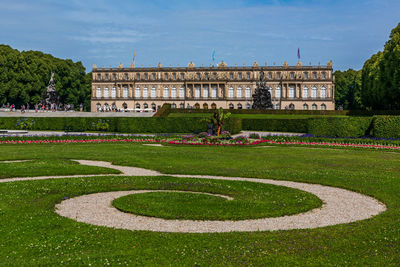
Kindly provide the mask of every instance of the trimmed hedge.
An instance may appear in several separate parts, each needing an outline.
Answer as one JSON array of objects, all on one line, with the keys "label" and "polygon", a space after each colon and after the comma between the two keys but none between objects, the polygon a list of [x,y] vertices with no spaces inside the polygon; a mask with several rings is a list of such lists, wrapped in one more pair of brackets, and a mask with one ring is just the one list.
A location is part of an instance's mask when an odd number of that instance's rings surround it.
[{"label": "trimmed hedge", "polygon": [[372,131],[373,132],[373,136],[380,138],[400,138],[400,116],[375,116],[374,119]]},{"label": "trimmed hedge", "polygon": [[308,133],[308,119],[242,119],[242,129],[250,131],[268,131],[287,132]]},{"label": "trimmed hedge", "polygon": [[371,126],[372,126],[373,117],[347,117],[343,118],[329,117],[327,118],[312,118],[308,119],[308,133],[316,136],[339,137],[360,137],[370,135]]},{"label": "trimmed hedge", "polygon": [[[140,118],[135,117],[131,118],[124,117],[106,118],[74,117],[40,117],[36,118],[28,117],[0,117],[0,129],[21,130],[43,130],[66,131],[96,131],[115,132],[138,133],[196,133],[206,131],[207,124],[203,118],[174,118],[162,117]],[[241,121],[237,118],[230,118],[225,124],[223,130],[227,130],[233,133],[238,133],[241,129]]]}]

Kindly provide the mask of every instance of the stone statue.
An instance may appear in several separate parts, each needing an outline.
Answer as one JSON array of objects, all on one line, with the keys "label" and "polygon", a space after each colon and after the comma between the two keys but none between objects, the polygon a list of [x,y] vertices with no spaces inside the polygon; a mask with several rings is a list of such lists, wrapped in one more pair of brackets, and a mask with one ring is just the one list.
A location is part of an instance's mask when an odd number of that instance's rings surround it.
[{"label": "stone statue", "polygon": [[260,74],[260,79],[257,83],[257,86],[253,95],[253,102],[252,109],[272,109],[273,105],[271,99],[271,95],[266,84],[265,77],[264,78],[264,73],[261,69]]},{"label": "stone statue", "polygon": [[42,100],[42,104],[51,106],[49,105],[56,104],[58,107],[59,103],[59,97],[57,92],[55,86],[54,72],[51,72],[51,77],[48,85],[45,92],[44,92]]}]

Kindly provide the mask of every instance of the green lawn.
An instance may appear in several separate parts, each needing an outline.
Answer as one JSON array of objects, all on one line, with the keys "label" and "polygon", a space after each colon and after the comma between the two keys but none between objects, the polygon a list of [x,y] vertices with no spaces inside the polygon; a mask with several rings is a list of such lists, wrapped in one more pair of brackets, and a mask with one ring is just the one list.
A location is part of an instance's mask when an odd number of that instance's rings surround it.
[{"label": "green lawn", "polygon": [[[387,211],[373,218],[348,224],[313,229],[284,231],[243,233],[239,232],[214,234],[186,234],[120,230],[84,224],[59,216],[53,212],[55,204],[61,202],[64,198],[98,192],[138,189],[171,189],[188,190],[188,184],[200,183],[194,190],[228,194],[244,194],[254,186],[245,182],[196,180],[188,178],[156,177],[98,177],[0,183],[0,265],[6,266],[59,265],[66,264],[71,266],[84,265],[183,265],[202,266],[219,265],[276,265],[283,266],[302,265],[335,266],[353,265],[396,266],[400,263],[400,153],[368,150],[322,149],[299,147],[202,147],[180,146],[152,147],[129,143],[99,144],[46,144],[24,145],[0,145],[0,160],[32,159],[62,163],[69,159],[86,159],[110,161],[118,165],[136,166],[168,173],[223,175],[288,180],[315,183],[345,188],[375,197],[387,205]],[[9,174],[20,173],[19,169],[30,162],[20,164],[14,163],[0,163],[14,165]],[[262,188],[266,192],[273,192],[284,201],[290,192],[278,193],[267,187]],[[35,175],[46,175],[44,168],[36,170]],[[75,169],[70,173],[82,173],[80,169]],[[179,198],[176,194],[172,201],[177,202]],[[301,202],[298,208],[305,208]]]},{"label": "green lawn", "polygon": [[[306,115],[298,114],[300,115],[288,114],[232,114],[231,117],[239,118],[252,119],[301,119],[319,117],[327,117],[327,115]],[[167,116],[170,117],[210,117],[214,114],[212,113],[171,113]],[[347,117],[345,116],[333,115],[329,115],[329,117]]]}]

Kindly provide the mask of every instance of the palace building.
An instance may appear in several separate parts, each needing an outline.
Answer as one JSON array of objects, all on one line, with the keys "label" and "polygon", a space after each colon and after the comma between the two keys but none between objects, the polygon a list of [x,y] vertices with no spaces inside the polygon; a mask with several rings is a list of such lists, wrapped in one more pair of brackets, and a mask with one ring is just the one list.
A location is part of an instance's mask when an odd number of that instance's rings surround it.
[{"label": "palace building", "polygon": [[123,110],[157,110],[165,103],[170,103],[175,108],[213,109],[221,107],[227,109],[250,109],[252,105],[252,96],[262,70],[272,97],[272,102],[275,109],[318,110],[334,110],[334,81],[332,60],[325,66],[304,66],[299,62],[294,66],[289,66],[287,62],[280,66],[259,66],[256,61],[252,66],[227,66],[223,61],[215,67],[196,67],[192,62],[186,67],[164,67],[160,64],[156,67],[136,67],[132,65],[128,68],[124,68],[121,63],[117,68],[99,68],[93,64],[91,109],[93,112],[100,111]]}]

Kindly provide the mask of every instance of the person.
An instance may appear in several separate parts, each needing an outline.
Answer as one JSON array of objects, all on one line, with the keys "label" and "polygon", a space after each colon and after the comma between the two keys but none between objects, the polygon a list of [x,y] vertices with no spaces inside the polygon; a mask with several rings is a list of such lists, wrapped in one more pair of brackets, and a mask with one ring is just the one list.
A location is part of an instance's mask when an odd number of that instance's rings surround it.
[{"label": "person", "polygon": [[38,111],[38,105],[36,104],[34,105],[35,113],[39,112]]},{"label": "person", "polygon": [[83,112],[83,104],[81,102],[80,107],[80,112]]},{"label": "person", "polygon": [[25,113],[25,105],[22,105],[21,108],[21,113]]}]

